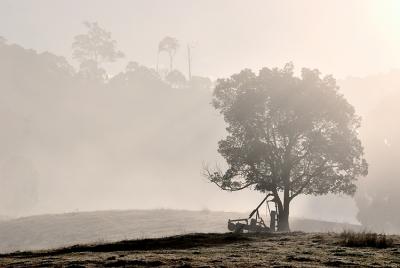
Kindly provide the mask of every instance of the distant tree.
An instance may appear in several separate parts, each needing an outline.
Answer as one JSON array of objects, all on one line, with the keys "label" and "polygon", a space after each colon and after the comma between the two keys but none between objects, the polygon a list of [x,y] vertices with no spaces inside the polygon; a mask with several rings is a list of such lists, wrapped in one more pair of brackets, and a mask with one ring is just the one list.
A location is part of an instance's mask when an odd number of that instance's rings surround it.
[{"label": "distant tree", "polygon": [[107,78],[107,74],[105,70],[104,69],[99,67],[99,66],[95,61],[91,60],[89,60],[81,62],[79,72],[80,76],[81,75],[86,79],[98,81],[102,81]]},{"label": "distant tree", "polygon": [[126,67],[126,72],[132,72],[136,70],[140,67],[139,63],[132,61],[128,62],[128,63]]},{"label": "distant tree", "polygon": [[186,79],[184,75],[179,71],[178,70],[174,70],[170,72],[169,72],[167,76],[166,77],[166,81],[170,83],[173,87],[179,88],[184,86],[186,83]]},{"label": "distant tree", "polygon": [[177,39],[172,37],[167,36],[160,41],[158,48],[158,54],[162,52],[164,52],[168,53],[170,61],[170,72],[172,72],[173,68],[173,59],[179,47],[179,44]]},{"label": "distant tree", "polygon": [[91,22],[83,22],[87,29],[87,33],[78,35],[74,37],[74,41],[72,45],[73,51],[73,58],[77,60],[80,64],[81,69],[86,73],[92,69],[97,76],[101,72],[105,73],[104,70],[102,72],[101,66],[103,63],[107,63],[114,62],[118,59],[124,57],[124,54],[116,48],[116,41],[112,39],[111,34],[99,26],[97,22],[89,23]]},{"label": "distant tree", "polygon": [[191,88],[203,90],[210,90],[212,87],[212,81],[207,77],[196,76],[192,76],[189,82],[190,82],[190,84]]},{"label": "distant tree", "polygon": [[249,187],[255,190],[273,194],[278,206],[279,221],[278,230],[289,231],[289,212],[290,202],[300,194],[324,195],[328,193],[353,195],[356,190],[355,182],[359,176],[366,176],[368,168],[367,163],[363,156],[363,148],[357,131],[360,126],[360,119],[355,113],[354,109],[339,92],[335,81],[330,75],[321,79],[319,70],[302,69],[301,78],[293,76],[293,64],[288,64],[282,69],[273,69],[263,68],[257,76],[249,70],[244,70],[228,79],[218,79],[214,93],[213,106],[223,115],[227,125],[228,136],[219,142],[218,151],[226,160],[228,167],[226,171],[205,169],[207,178],[224,190],[237,191]]},{"label": "distant tree", "polygon": [[154,69],[141,65],[136,62],[132,61],[127,64],[124,72],[122,72],[112,77],[108,83],[108,87],[114,90],[121,87],[128,88],[132,89],[136,91],[141,91],[150,92],[154,89],[160,89],[169,88],[169,86],[161,79],[159,75]]},{"label": "distant tree", "polygon": [[[41,94],[47,90],[54,92],[54,85],[60,85],[56,88],[62,92],[60,84],[66,85],[74,82],[72,77],[76,75],[74,68],[67,62],[65,58],[46,52],[41,52],[39,55],[36,51],[29,49],[25,49],[19,45],[3,43],[4,44],[0,44],[0,56],[1,60],[0,69],[2,76],[0,83],[0,88],[7,90],[14,90],[19,87],[29,89],[34,91],[32,85],[42,85],[35,91],[37,94],[40,87]],[[20,79],[22,75],[25,79]]]}]

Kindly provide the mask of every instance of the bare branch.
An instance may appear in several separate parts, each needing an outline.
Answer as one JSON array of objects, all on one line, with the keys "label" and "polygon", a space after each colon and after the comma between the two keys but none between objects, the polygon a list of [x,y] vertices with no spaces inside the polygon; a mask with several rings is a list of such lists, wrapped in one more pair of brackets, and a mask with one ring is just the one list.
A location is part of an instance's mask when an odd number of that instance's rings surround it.
[{"label": "bare branch", "polygon": [[[203,176],[207,178],[208,180],[216,185],[221,189],[227,191],[231,191],[231,192],[235,191],[239,191],[244,189],[252,185],[256,184],[256,182],[251,182],[244,184],[240,182],[236,182],[237,186],[233,186],[232,184],[233,184],[231,181],[229,185],[224,185],[224,175],[219,167],[216,164],[216,168],[213,172],[208,166],[203,164]],[[230,178],[230,179],[236,176],[240,176],[237,174],[232,174]]]}]

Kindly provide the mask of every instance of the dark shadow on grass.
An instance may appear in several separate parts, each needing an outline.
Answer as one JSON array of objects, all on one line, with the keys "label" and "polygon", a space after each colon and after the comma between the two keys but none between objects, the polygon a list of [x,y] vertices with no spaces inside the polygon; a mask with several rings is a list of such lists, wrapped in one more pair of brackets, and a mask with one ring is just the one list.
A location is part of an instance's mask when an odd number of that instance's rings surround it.
[{"label": "dark shadow on grass", "polygon": [[186,249],[198,247],[208,247],[252,240],[251,239],[251,235],[237,234],[232,233],[216,234],[213,233],[207,234],[198,233],[200,234],[191,234],[174,236],[162,238],[135,240],[128,240],[112,243],[99,244],[77,245],[52,250],[17,252],[5,254],[1,254],[0,258],[5,257],[31,257],[48,256],[72,253],[81,252],[103,252],[126,251],[140,251],[149,250],[172,249]]}]

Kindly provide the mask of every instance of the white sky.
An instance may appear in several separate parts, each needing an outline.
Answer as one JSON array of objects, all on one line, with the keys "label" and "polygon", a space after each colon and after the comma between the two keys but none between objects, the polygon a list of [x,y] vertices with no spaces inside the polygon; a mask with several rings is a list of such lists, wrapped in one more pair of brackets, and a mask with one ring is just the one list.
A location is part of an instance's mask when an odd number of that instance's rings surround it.
[{"label": "white sky", "polygon": [[[196,44],[193,50],[193,68],[195,74],[216,77],[229,75],[246,67],[257,69],[263,66],[280,66],[289,61],[293,61],[296,66],[318,68],[324,73],[332,73],[335,77],[358,76],[383,72],[400,67],[400,1],[336,0],[249,1],[219,0],[188,1],[184,0],[156,0],[136,1],[116,0],[112,1],[100,0],[63,1],[45,0],[26,1],[20,0],[1,0],[0,5],[0,34],[12,42],[41,51],[47,50],[68,57],[72,54],[70,48],[74,35],[84,31],[82,20],[99,21],[101,26],[112,32],[113,36],[118,42],[120,48],[127,56],[126,60],[108,67],[111,73],[115,73],[123,69],[127,60],[134,60],[148,66],[155,66],[157,43],[167,34],[179,39],[181,48],[176,57],[176,66],[186,74],[186,43]],[[167,58],[165,54],[161,61],[167,66]]]}]

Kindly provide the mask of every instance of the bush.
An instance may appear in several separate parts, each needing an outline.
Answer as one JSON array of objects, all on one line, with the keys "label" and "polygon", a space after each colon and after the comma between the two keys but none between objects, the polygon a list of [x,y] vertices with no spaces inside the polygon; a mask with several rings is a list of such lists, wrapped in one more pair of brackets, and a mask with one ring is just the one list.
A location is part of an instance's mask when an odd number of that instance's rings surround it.
[{"label": "bush", "polygon": [[379,234],[365,231],[361,232],[347,231],[343,231],[340,235],[341,240],[341,244],[344,246],[353,247],[368,247],[383,248],[392,247],[393,245],[393,239],[392,239],[388,237],[384,234]]}]

